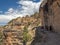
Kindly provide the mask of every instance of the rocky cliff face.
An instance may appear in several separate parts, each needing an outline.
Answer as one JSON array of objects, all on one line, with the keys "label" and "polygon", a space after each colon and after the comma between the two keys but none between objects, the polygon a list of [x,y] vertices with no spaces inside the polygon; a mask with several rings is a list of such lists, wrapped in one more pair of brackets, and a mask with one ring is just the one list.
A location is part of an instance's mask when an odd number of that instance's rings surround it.
[{"label": "rocky cliff face", "polygon": [[60,0],[44,0],[41,5],[40,7],[40,11],[39,9],[42,21],[42,27],[43,25],[45,29],[48,30],[52,30],[60,33],[60,27],[59,29],[60,25],[60,19],[59,21],[60,17]]},{"label": "rocky cliff face", "polygon": [[[4,32],[4,37],[5,39],[4,39],[5,41],[4,41],[4,44],[8,45],[11,44],[12,45],[12,44],[19,44],[19,45],[23,45],[23,40],[25,40],[24,38],[26,38],[25,36],[25,34],[28,38],[27,38],[28,39],[28,42],[25,44],[30,45],[33,39],[35,37],[35,27],[37,27],[37,26],[41,26],[41,19],[40,19],[40,16],[38,15],[39,13],[35,13],[34,15],[28,16],[28,15],[26,17],[23,17],[21,18],[21,17],[18,17],[18,18],[14,19],[9,22],[8,23],[6,26],[4,26],[4,31],[3,32]],[[23,35],[20,35],[20,37],[18,37],[19,35],[17,36],[17,34],[18,32],[17,31],[19,31],[20,33],[18,33]],[[24,30],[28,30],[28,33],[24,32]],[[21,36],[23,37],[20,39]],[[22,40],[22,42],[20,42]],[[20,41],[17,40],[20,40]],[[7,43],[8,40],[8,43]],[[6,35],[8,35],[6,36]],[[31,38],[29,39],[29,38]],[[31,40],[29,41],[29,40]],[[26,28],[25,28],[26,27]],[[23,34],[24,34],[24,35]],[[28,36],[27,35],[28,35]],[[16,37],[15,37],[16,36]],[[19,44],[20,43],[20,44]]]},{"label": "rocky cliff face", "polygon": [[[5,28],[9,28],[13,30],[16,29],[19,29],[24,27],[25,26],[30,27],[30,26],[34,27],[32,26],[37,26],[41,25],[40,22],[41,20],[39,15],[38,14],[38,13],[33,14],[35,15],[28,16],[28,15],[25,17],[21,17],[23,18],[19,17],[10,21],[5,27]],[[15,27],[16,27],[17,28],[15,28]]]},{"label": "rocky cliff face", "polygon": [[[36,36],[33,41],[33,40],[32,45],[60,45],[59,40],[60,40],[60,36],[59,35],[60,35],[60,28],[59,28],[60,27],[60,20],[59,19],[60,19],[60,6],[59,5],[60,5],[59,1],[60,2],[60,0],[44,0],[40,6],[39,15],[40,15],[40,17],[42,20],[41,21],[42,24],[41,24],[44,27],[42,29],[39,27],[36,28],[37,31],[36,31]],[[42,30],[44,28],[44,30]],[[47,31],[47,30],[49,30]],[[41,39],[39,40],[39,39]],[[42,30],[42,31],[41,30]],[[37,36],[38,35],[38,36]]]},{"label": "rocky cliff face", "polygon": [[23,35],[22,34],[23,32],[19,30],[4,30],[3,32],[4,36],[3,41],[3,45],[23,45]]},{"label": "rocky cliff face", "polygon": [[[60,41],[59,41],[60,40],[60,36],[59,35],[60,35],[60,20],[59,20],[60,19],[60,0],[44,0],[40,6],[39,15],[40,15],[41,21],[42,24],[41,24],[43,26],[43,28],[38,27],[36,28],[36,33],[35,33],[36,34],[35,37],[32,43],[31,43],[32,45],[60,45],[60,43],[59,43]],[[43,29],[43,28],[45,28]],[[47,31],[48,30],[48,31]],[[38,36],[37,36],[38,35]]]},{"label": "rocky cliff face", "polygon": [[[59,41],[60,43],[60,35],[59,37],[60,34],[56,33],[57,32],[59,32],[60,30],[59,26],[60,28],[60,19],[59,21],[60,17],[60,2],[59,4],[60,0],[44,0],[40,6],[40,8],[39,13],[35,13],[34,15],[23,17],[22,18],[20,17],[17,18],[12,20],[5,26],[4,27],[4,32],[3,30],[4,34],[4,43],[6,43],[7,45],[11,45],[9,44],[13,45],[11,44],[18,45],[60,45]],[[23,41],[22,40],[26,42],[21,42],[19,41]],[[20,34],[23,34],[21,35],[20,36],[19,38],[19,35]],[[21,39],[20,37],[23,36],[22,37]],[[54,32],[55,30],[56,32]],[[19,33],[17,32],[21,32]],[[48,31],[47,32],[47,30],[48,30]],[[52,30],[53,30],[53,31],[52,32]],[[12,34],[13,34],[13,35],[12,36]],[[6,35],[7,35],[7,36],[6,37]],[[18,35],[18,36],[17,37],[17,35]],[[16,37],[15,38],[15,36],[16,36]],[[8,42],[9,43],[7,43],[7,42]],[[12,42],[13,42],[14,43],[12,43]],[[18,43],[15,43],[16,42]]]}]

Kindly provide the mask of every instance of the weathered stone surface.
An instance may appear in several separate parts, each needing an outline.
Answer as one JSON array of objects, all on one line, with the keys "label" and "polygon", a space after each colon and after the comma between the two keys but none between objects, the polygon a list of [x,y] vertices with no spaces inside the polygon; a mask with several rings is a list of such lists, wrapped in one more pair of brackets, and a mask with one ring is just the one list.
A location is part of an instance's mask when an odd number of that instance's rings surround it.
[{"label": "weathered stone surface", "polygon": [[[37,13],[31,16],[26,16],[27,17],[17,18],[17,19],[15,19],[9,22],[9,23],[7,24],[7,26],[5,26],[5,29],[11,29],[11,30],[4,30],[3,33],[4,34],[4,44],[6,44],[6,45],[13,45],[14,44],[14,45],[23,45],[23,42],[22,41],[23,39],[22,39],[23,36],[22,33],[24,32],[22,30],[24,30],[25,25],[28,28],[28,31],[29,31],[28,34],[32,35],[31,37],[34,38],[32,39],[32,42],[27,42],[27,45],[29,44],[29,45],[60,45],[59,41],[60,42],[60,34],[57,33],[55,32],[59,32],[60,33],[60,20],[59,19],[60,19],[60,0],[44,0],[40,6],[39,13]],[[48,32],[47,30],[49,30]],[[41,26],[39,27],[39,26]],[[54,31],[56,31],[54,32]],[[34,29],[33,29],[34,28]],[[31,44],[30,44],[31,43]]]},{"label": "weathered stone surface", "polygon": [[42,23],[42,26],[44,26],[44,28],[48,30],[52,30],[53,28],[53,31],[58,32],[60,33],[60,0],[44,0],[41,5],[40,8],[39,12],[40,10],[39,14],[40,13],[39,15],[41,16]]},{"label": "weathered stone surface", "polygon": [[16,30],[5,30],[3,31],[4,37],[4,41],[3,39],[4,45],[23,45],[23,38],[22,31]]}]

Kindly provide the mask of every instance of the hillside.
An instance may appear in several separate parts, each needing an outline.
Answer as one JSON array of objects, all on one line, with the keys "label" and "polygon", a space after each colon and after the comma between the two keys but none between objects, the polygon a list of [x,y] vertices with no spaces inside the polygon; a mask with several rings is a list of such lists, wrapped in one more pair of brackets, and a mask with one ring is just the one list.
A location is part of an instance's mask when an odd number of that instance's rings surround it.
[{"label": "hillside", "polygon": [[7,25],[3,27],[4,41],[3,40],[4,44],[8,45],[12,44],[10,45],[14,44],[12,45],[60,45],[60,19],[59,21],[60,17],[60,0],[44,0],[41,4],[40,6],[39,13],[35,13],[35,14],[30,16],[26,15],[25,17],[19,17],[15,19],[14,19],[9,22],[8,23]]},{"label": "hillside", "polygon": [[[35,13],[35,14],[30,16],[26,15],[25,17],[19,17],[10,21],[11,22],[7,22],[9,23],[5,26],[4,27],[5,32],[4,32],[5,34],[7,30],[8,31],[7,34],[10,34],[8,32],[12,33],[9,31],[12,30],[13,30],[13,33],[15,29],[16,33],[18,31],[22,33],[19,33],[23,35],[19,35],[21,36],[20,37],[22,36],[23,40],[25,38],[23,36],[24,30],[28,30],[28,33],[26,34],[30,35],[27,37],[31,37],[31,41],[28,41],[27,45],[31,43],[31,42],[35,36],[35,27],[41,26],[41,20],[39,14],[40,13]],[[26,35],[25,33],[24,35]],[[12,36],[14,36],[13,34]],[[20,40],[21,40],[22,39],[20,39]],[[30,40],[30,39],[29,38],[29,40]],[[9,40],[8,39],[8,41],[9,41]],[[20,42],[23,43],[21,45],[24,43]]]},{"label": "hillside", "polygon": [[33,27],[40,26],[41,25],[40,21],[41,23],[40,15],[39,17],[38,13],[34,13],[36,14],[30,16],[26,15],[25,17],[19,17],[15,19],[14,19],[9,22],[8,23],[5,27],[7,30],[7,28],[10,29],[14,30],[16,26],[16,30],[24,27],[25,26],[29,27],[32,26]]}]

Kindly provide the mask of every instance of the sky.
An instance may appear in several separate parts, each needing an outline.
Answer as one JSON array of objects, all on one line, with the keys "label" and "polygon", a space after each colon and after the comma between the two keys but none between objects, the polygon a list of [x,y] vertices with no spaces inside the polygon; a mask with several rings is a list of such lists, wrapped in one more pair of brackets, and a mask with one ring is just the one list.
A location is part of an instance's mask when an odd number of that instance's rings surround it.
[{"label": "sky", "polygon": [[39,7],[41,3],[43,0],[0,0],[0,25],[5,25],[11,20],[18,17],[22,17],[27,15],[31,15],[35,13],[35,12],[39,12]]}]

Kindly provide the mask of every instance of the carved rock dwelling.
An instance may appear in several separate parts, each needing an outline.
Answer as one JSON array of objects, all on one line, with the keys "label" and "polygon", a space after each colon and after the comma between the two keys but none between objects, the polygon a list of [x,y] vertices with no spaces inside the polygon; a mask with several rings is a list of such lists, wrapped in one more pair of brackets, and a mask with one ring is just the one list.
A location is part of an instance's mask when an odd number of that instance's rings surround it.
[{"label": "carved rock dwelling", "polygon": [[44,29],[48,30],[52,30],[56,32],[60,32],[60,0],[44,0],[40,6],[39,15],[41,15],[42,25],[43,27],[44,25]]}]

